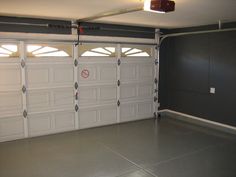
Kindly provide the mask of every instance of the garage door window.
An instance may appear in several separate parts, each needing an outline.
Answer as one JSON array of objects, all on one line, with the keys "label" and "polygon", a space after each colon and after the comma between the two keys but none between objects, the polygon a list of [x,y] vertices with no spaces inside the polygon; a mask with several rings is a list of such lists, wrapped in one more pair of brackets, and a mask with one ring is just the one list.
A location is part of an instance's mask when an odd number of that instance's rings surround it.
[{"label": "garage door window", "polygon": [[130,46],[126,45],[128,46],[122,46],[121,51],[122,52],[121,56],[124,57],[151,57],[152,52],[152,48],[148,46]]},{"label": "garage door window", "polygon": [[65,45],[61,44],[57,45],[39,44],[28,44],[27,47],[27,56],[30,57],[68,57],[72,56],[72,46],[70,45]]},{"label": "garage door window", "polygon": [[115,57],[116,55],[116,47],[115,45],[94,44],[83,44],[79,46],[79,52],[80,56],[85,57]]},{"label": "garage door window", "polygon": [[18,45],[14,44],[0,44],[0,57],[3,58],[15,57],[19,57]]},{"label": "garage door window", "polygon": [[[95,46],[90,44],[87,44],[79,46],[80,56],[87,57],[115,57],[116,55],[116,47],[114,46],[103,46],[99,45]],[[151,47],[146,46],[142,47],[138,46],[123,46],[121,49],[121,56],[124,57],[151,57]]]}]

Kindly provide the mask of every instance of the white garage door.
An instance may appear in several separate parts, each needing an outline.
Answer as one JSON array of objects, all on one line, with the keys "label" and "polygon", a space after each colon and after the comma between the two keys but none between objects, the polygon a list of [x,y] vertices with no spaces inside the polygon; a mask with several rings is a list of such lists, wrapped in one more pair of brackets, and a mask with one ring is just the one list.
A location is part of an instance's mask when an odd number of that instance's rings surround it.
[{"label": "white garage door", "polygon": [[121,56],[120,79],[121,83],[120,94],[120,100],[121,104],[120,113],[120,118],[121,122],[141,119],[153,117],[153,91],[154,71],[154,67],[152,55],[152,48],[147,46],[121,46]]},{"label": "white garage door", "polygon": [[155,68],[154,63],[152,46],[141,46],[101,44],[85,44],[77,46],[67,43],[30,43],[21,42],[17,43],[0,43],[0,141],[4,141],[27,137],[43,135],[72,130],[111,124],[153,117],[155,106],[153,98]]},{"label": "white garage door", "polygon": [[74,97],[74,70],[72,50],[73,45],[69,44],[27,44],[26,47],[27,51],[26,66],[26,81],[28,117],[28,130],[29,136],[34,136],[53,133],[58,132],[66,131],[75,129]]},{"label": "white garage door", "polygon": [[22,80],[21,73],[22,75],[21,67],[19,49],[19,44],[15,43],[1,43],[0,46],[0,114],[0,141],[10,140],[14,139],[23,138],[24,136],[24,119],[22,115],[23,109],[23,101],[21,87],[22,89]]},{"label": "white garage door", "polygon": [[112,124],[117,122],[117,59],[115,53],[115,46],[100,45],[97,47],[95,45],[87,44],[83,45],[80,45],[79,50],[81,55],[79,59],[79,70],[78,74],[79,82],[79,122],[80,128],[84,128],[103,125]]},{"label": "white garage door", "polygon": [[95,44],[85,44],[80,46],[79,50],[81,55],[79,59],[79,105],[80,109],[79,114],[80,128],[84,128],[103,125],[129,121],[153,117],[153,92],[154,70],[153,47],[147,46],[130,46]]}]

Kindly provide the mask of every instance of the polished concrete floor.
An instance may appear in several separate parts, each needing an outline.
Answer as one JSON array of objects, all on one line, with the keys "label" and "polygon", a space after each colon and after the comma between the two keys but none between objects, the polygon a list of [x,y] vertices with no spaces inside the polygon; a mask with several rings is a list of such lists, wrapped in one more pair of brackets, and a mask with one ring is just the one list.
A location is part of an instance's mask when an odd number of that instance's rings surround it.
[{"label": "polished concrete floor", "polygon": [[236,138],[235,136],[196,126],[169,118],[165,117],[159,122],[153,120],[153,119],[110,126],[90,129],[29,139],[0,143],[0,177],[236,177]]}]

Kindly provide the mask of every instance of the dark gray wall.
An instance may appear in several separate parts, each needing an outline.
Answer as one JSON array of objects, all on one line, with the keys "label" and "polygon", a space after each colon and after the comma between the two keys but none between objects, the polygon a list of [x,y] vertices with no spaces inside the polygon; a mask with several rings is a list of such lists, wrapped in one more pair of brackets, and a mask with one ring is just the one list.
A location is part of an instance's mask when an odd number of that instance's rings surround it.
[{"label": "dark gray wall", "polygon": [[[186,36],[176,37],[170,38],[165,40],[161,47],[160,70],[160,97],[161,109],[169,109],[215,121],[226,124],[236,126],[236,32],[222,32],[220,33],[216,33]],[[210,94],[209,91],[210,87],[216,87],[216,94]]]}]

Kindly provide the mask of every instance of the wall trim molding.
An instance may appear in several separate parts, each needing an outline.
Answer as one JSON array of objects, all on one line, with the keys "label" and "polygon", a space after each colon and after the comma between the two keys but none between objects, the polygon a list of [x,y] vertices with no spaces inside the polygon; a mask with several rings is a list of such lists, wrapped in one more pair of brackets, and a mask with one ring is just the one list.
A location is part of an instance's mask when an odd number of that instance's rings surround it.
[{"label": "wall trim molding", "polygon": [[160,114],[166,115],[176,119],[184,121],[198,125],[214,129],[228,133],[235,134],[236,136],[236,128],[235,126],[231,126],[226,124],[219,123],[214,121],[208,120],[205,119],[200,117],[194,116],[187,114],[175,111],[168,109],[164,109],[159,111]]}]

